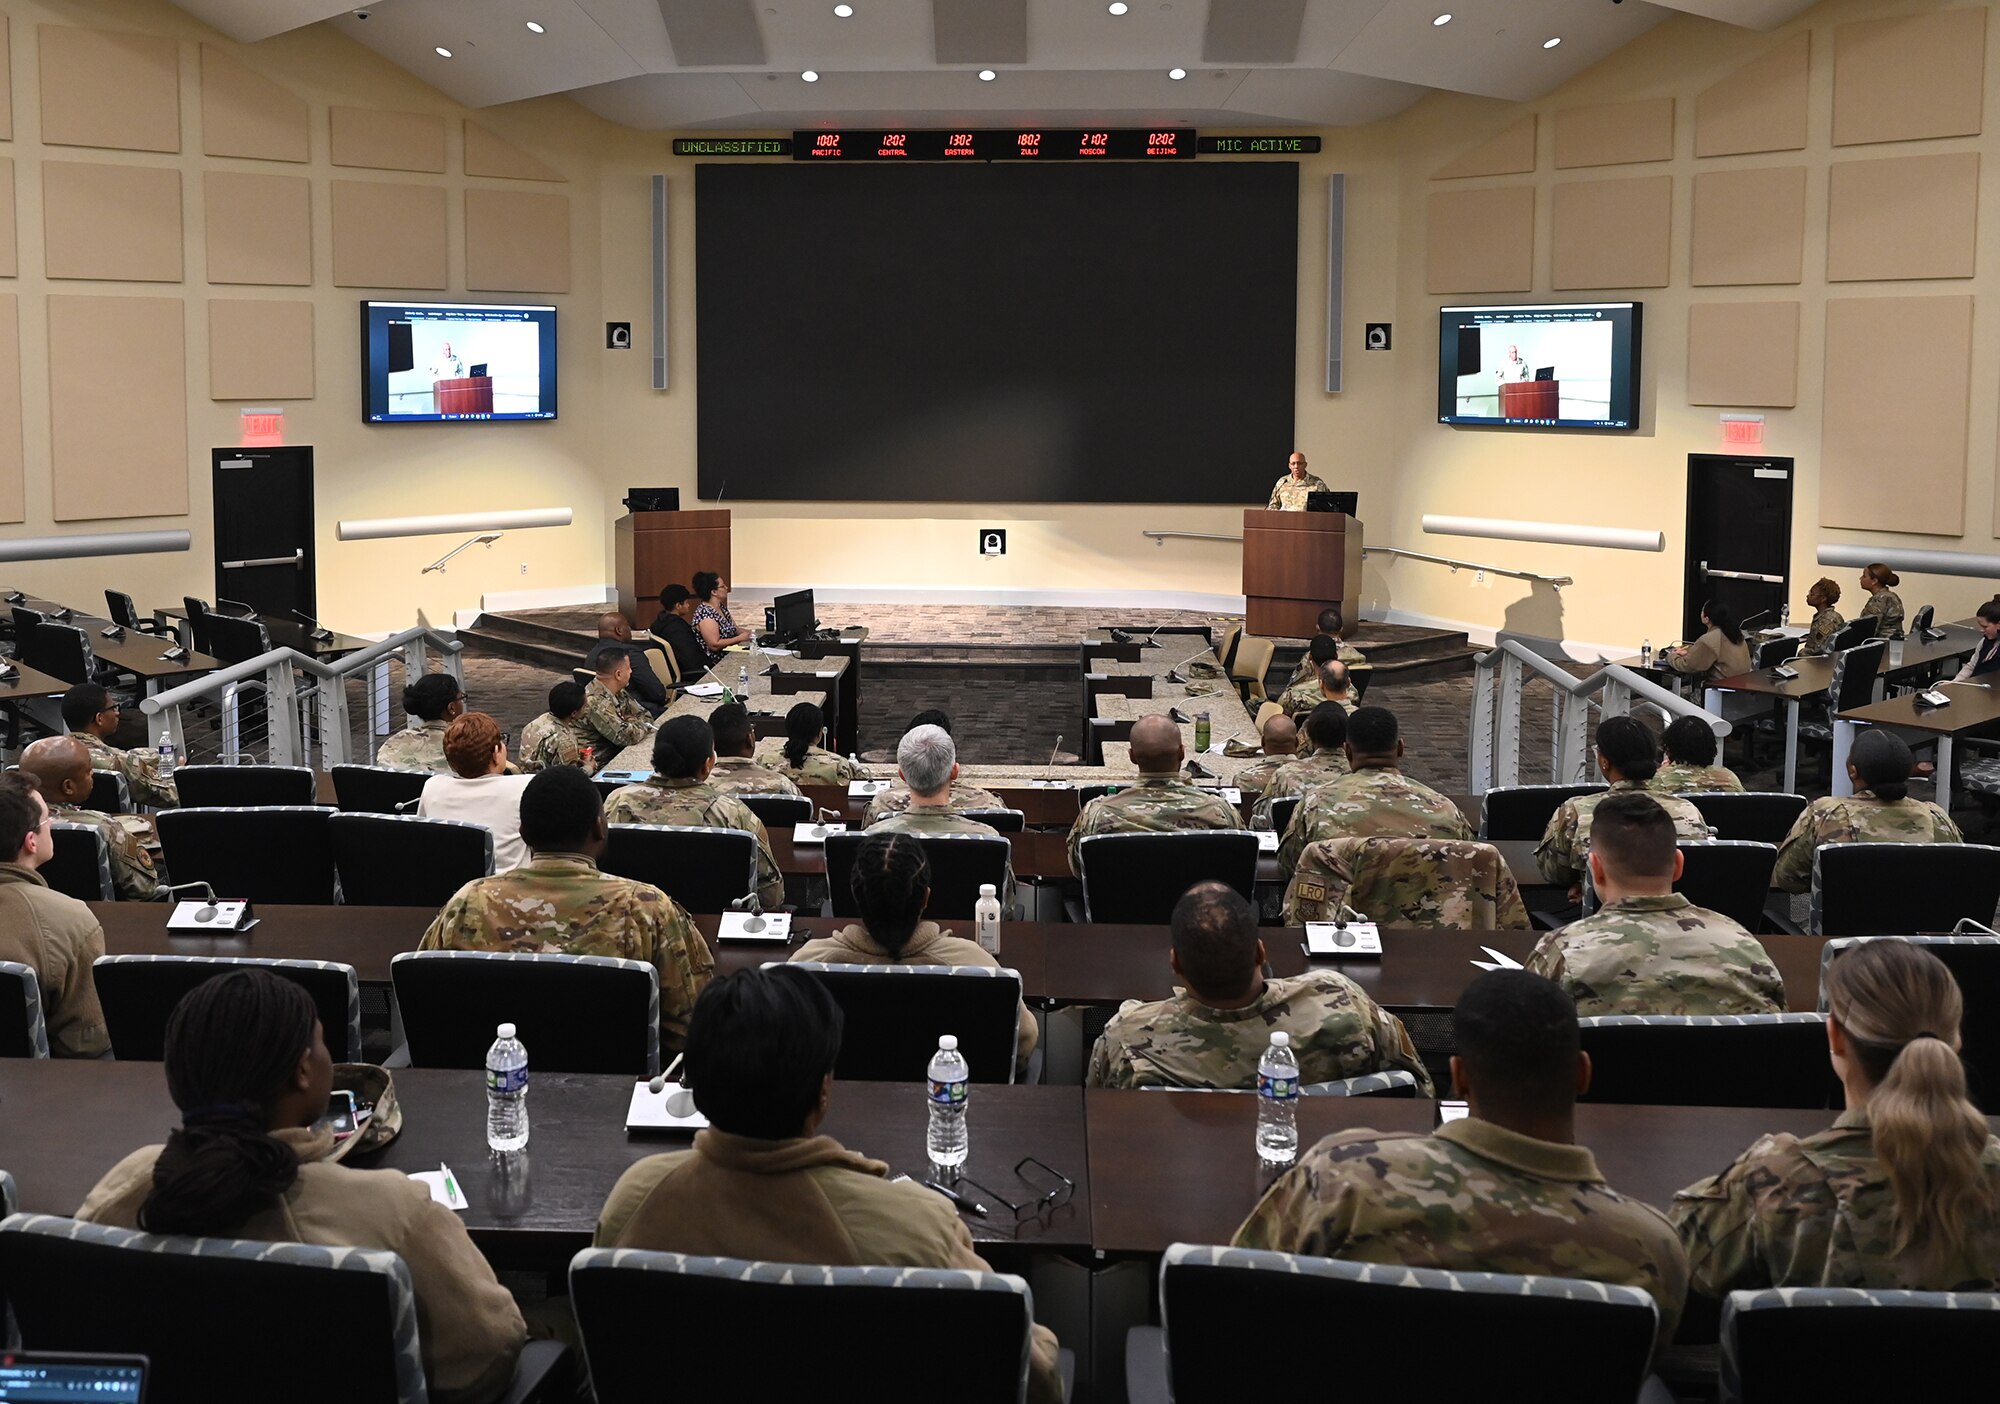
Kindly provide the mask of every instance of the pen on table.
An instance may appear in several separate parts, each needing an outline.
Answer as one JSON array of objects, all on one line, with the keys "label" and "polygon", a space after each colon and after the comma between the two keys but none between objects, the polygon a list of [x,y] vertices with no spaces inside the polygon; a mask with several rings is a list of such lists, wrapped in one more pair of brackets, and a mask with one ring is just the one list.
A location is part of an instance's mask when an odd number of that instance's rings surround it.
[{"label": "pen on table", "polygon": [[944,1196],[958,1207],[984,1217],[989,1214],[986,1206],[963,1196],[944,1185],[932,1180],[926,1179],[918,1182]]},{"label": "pen on table", "polygon": [[439,1167],[447,1194],[454,1202],[463,1198],[448,1167],[445,1163],[441,1162]]}]

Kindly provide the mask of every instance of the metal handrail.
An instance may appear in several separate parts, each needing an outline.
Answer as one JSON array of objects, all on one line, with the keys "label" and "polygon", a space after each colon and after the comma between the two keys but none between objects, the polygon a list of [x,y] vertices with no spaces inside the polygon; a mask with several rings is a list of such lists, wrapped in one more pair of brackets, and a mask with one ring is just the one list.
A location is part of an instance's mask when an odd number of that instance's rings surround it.
[{"label": "metal handrail", "polygon": [[1240,534],[1225,534],[1146,529],[1141,533],[1145,536],[1154,539],[1156,546],[1162,546],[1167,538],[1242,542],[1243,538]]},{"label": "metal handrail", "polygon": [[504,532],[496,531],[477,535],[460,544],[432,563],[422,568],[420,574],[435,571],[443,574],[446,563],[474,544],[484,544],[490,549],[491,545],[503,536]]},{"label": "metal handrail", "polygon": [[1565,586],[1575,584],[1572,576],[1553,576],[1474,562],[1432,554],[1382,546],[1364,546],[1362,555],[1384,555],[1447,565],[1455,572],[1462,568],[1507,577],[1549,583],[1558,590]]},{"label": "metal handrail", "polygon": [[1551,682],[1554,710],[1551,743],[1552,778],[1559,784],[1584,781],[1588,756],[1588,721],[1594,696],[1600,717],[1627,715],[1636,701],[1652,706],[1669,716],[1700,716],[1719,739],[1731,734],[1731,723],[1619,664],[1605,665],[1581,679],[1511,638],[1475,658],[1475,689],[1469,733],[1468,789],[1475,794],[1520,783],[1521,703],[1525,669]]},{"label": "metal handrail", "polygon": [[351,748],[345,679],[373,668],[376,677],[368,690],[371,736],[388,733],[387,666],[390,657],[400,653],[410,677],[428,671],[428,653],[434,648],[442,657],[442,668],[463,686],[462,641],[420,624],[330,663],[287,647],[275,647],[251,659],[229,665],[143,699],[139,708],[149,717],[160,717],[179,754],[188,755],[182,724],[182,707],[213,699],[228,710],[241,683],[254,682],[263,685],[269,725],[269,760],[274,764],[302,764],[310,737],[301,720],[297,676],[300,670],[321,681],[310,693],[323,763],[328,766],[349,761]]}]

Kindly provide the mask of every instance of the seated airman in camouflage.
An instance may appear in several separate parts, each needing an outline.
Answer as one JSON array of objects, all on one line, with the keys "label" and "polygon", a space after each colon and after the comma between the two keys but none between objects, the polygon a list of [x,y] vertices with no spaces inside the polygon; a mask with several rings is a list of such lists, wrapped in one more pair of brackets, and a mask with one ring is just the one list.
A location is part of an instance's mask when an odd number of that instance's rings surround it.
[{"label": "seated airman in camouflage", "polygon": [[607,767],[622,750],[643,740],[652,722],[642,703],[630,692],[631,651],[623,648],[607,648],[597,655],[597,674],[586,687],[583,712],[573,723],[579,744],[590,753],[586,768],[593,772]]},{"label": "seated airman in camouflage", "polygon": [[1299,804],[1280,844],[1280,866],[1288,876],[1296,869],[1307,844],[1326,838],[1373,835],[1471,840],[1474,836],[1462,813],[1451,800],[1401,772],[1399,763],[1404,752],[1395,715],[1385,708],[1368,705],[1347,716],[1344,752],[1350,772],[1315,786]]},{"label": "seated airman in camouflage", "polygon": [[519,834],[531,851],[530,861],[511,871],[470,881],[448,900],[421,939],[424,950],[517,951],[607,956],[646,962],[658,971],[662,1049],[680,1050],[695,998],[712,975],[712,955],[692,919],[674,900],[655,886],[602,873],[596,865],[606,843],[606,817],[595,786],[576,767],[558,766],[535,775],[522,791]]},{"label": "seated airman in camouflage", "polygon": [[55,822],[85,825],[97,829],[106,839],[115,891],[122,900],[152,900],[159,895],[160,874],[140,835],[151,836],[151,821],[139,816],[116,816],[88,808],[93,782],[90,752],[75,736],[50,736],[31,743],[21,753],[19,767],[32,780]]},{"label": "seated airman in camouflage", "polygon": [[1259,1060],[1274,1030],[1288,1031],[1304,1084],[1394,1070],[1413,1073],[1422,1096],[1433,1095],[1431,1079],[1400,1020],[1378,1006],[1347,977],[1327,968],[1277,980],[1264,978],[1265,948],[1258,936],[1257,913],[1239,893],[1220,882],[1203,882],[1187,890],[1172,911],[1170,964],[1179,986],[1171,999],[1153,1002],[1125,1001],[1093,1048],[1086,1084],[1093,1087],[1130,1088],[1154,1086],[1245,1089],[1255,1087]]},{"label": "seated airman in camouflage", "polygon": [[128,750],[112,746],[108,741],[120,725],[121,709],[116,698],[105,687],[91,682],[72,687],[61,699],[61,713],[68,732],[87,749],[93,769],[117,771],[124,778],[132,804],[158,808],[175,807],[179,803],[172,775],[161,776],[158,751],[144,746]]},{"label": "seated airman in camouflage", "polygon": [[[871,798],[865,813],[866,822],[871,825],[887,815],[900,812],[909,807],[912,797],[907,785],[899,780]],[[979,787],[966,783],[955,783],[953,787],[953,807],[961,810],[1006,808],[1005,803],[997,796]],[[937,709],[928,709],[915,715],[906,728],[906,732],[927,725],[939,727],[949,735],[954,731],[949,714]]]},{"label": "seated airman in camouflage", "polygon": [[[1569,901],[1579,903],[1593,811],[1609,794],[1649,790],[1660,764],[1660,753],[1651,731],[1631,716],[1614,716],[1601,721],[1596,734],[1596,762],[1610,789],[1567,799],[1551,817],[1535,852],[1537,867],[1548,883],[1569,888]],[[1674,795],[1654,793],[1654,798],[1673,820],[1681,839],[1700,840],[1713,836],[1700,811],[1689,801]]]},{"label": "seated airman in camouflage", "polygon": [[1260,798],[1277,771],[1294,760],[1298,749],[1298,726],[1280,710],[1273,710],[1260,727],[1260,757],[1238,770],[1233,782],[1247,802]]},{"label": "seated airman in camouflage", "polygon": [[716,747],[716,761],[708,783],[725,794],[777,794],[797,797],[802,793],[790,778],[758,761],[755,756],[756,730],[747,709],[740,703],[725,703],[710,712],[708,719]]},{"label": "seated airman in camouflage", "polygon": [[417,724],[387,736],[377,750],[376,765],[403,770],[451,773],[444,749],[444,734],[450,723],[466,710],[464,694],[457,680],[448,673],[428,673],[405,686],[403,697],[405,710]]},{"label": "seated airman in camouflage", "polygon": [[1234,807],[1214,791],[1200,789],[1179,779],[1185,753],[1180,727],[1167,716],[1156,714],[1135,721],[1129,739],[1130,756],[1139,773],[1137,782],[1089,801],[1072,825],[1066,844],[1071,871],[1082,874],[1081,840],[1089,836],[1106,833],[1238,829],[1242,822]]},{"label": "seated airman in camouflage", "polygon": [[765,908],[774,909],[784,902],[784,885],[762,820],[740,799],[717,789],[708,781],[715,763],[713,737],[708,721],[694,715],[667,718],[654,735],[652,754],[653,775],[647,780],[619,788],[604,805],[608,822],[719,827],[747,832],[757,840],[756,878],[758,898]]},{"label": "seated airman in camouflage", "polygon": [[1573,997],[1580,1017],[1620,1014],[1661,1015],[1740,1015],[1784,1012],[1784,983],[1761,943],[1731,917],[1697,906],[1672,889],[1685,864],[1672,820],[1651,793],[1623,791],[1607,797],[1595,807],[1588,856],[1589,872],[1601,905],[1597,912],[1541,937],[1525,968],[1553,980]]},{"label": "seated airman in camouflage", "polygon": [[[1331,695],[1326,690],[1323,674],[1326,664],[1337,661],[1337,643],[1331,637],[1321,634],[1311,639],[1305,661],[1311,667],[1304,677],[1288,685],[1278,699],[1279,708],[1296,721]],[[1345,671],[1344,665],[1339,675],[1344,685]]]},{"label": "seated airman in camouflage", "polygon": [[[1334,639],[1337,649],[1336,656],[1351,670],[1372,668],[1363,652],[1347,643],[1343,637],[1345,627],[1341,609],[1330,606],[1321,610],[1316,621],[1317,636],[1326,636]],[[1309,642],[1308,653],[1302,657],[1288,681],[1287,687],[1314,677],[1317,667],[1311,657]]]},{"label": "seated airman in camouflage", "polygon": [[1382,925],[1465,930],[1529,929],[1530,923],[1516,880],[1501,854],[1489,844],[1475,841],[1352,836],[1317,841],[1306,846],[1286,891],[1283,913],[1287,925],[1360,917]]},{"label": "seated airman in camouflage", "polygon": [[1251,811],[1251,828],[1266,829],[1274,827],[1273,811],[1277,800],[1302,797],[1320,785],[1350,773],[1345,749],[1348,713],[1336,702],[1322,701],[1304,718],[1304,734],[1310,748],[1278,769]]},{"label": "seated airman in camouflage", "polygon": [[1716,734],[1703,717],[1684,716],[1678,718],[1665,729],[1661,739],[1667,762],[1655,774],[1647,788],[1657,793],[1676,794],[1744,791],[1745,786],[1734,772],[1717,763],[1718,748]]},{"label": "seated airman in camouflage", "polygon": [[1930,952],[1898,938],[1858,942],[1834,958],[1823,979],[1832,1067],[1845,1087],[1845,1108],[1829,1129],[1808,1136],[1774,1133],[1754,1142],[1725,1170],[1676,1194],[1671,1209],[1690,1267],[1690,1306],[1716,1311],[1731,1291],[1799,1287],[1989,1292],[2000,1289],[2000,1144],[1982,1111],[1970,1102],[1960,1048],[1964,1000],[1951,972]]},{"label": "seated airman in camouflage", "polygon": [[781,743],[774,740],[763,743],[759,758],[761,763],[778,771],[798,785],[825,785],[847,787],[857,775],[857,766],[847,758],[823,748],[826,726],[822,709],[812,702],[802,701],[792,707],[786,717],[786,739]]},{"label": "seated airman in camouflage", "polygon": [[1847,623],[1834,607],[1841,597],[1841,587],[1829,578],[1821,577],[1808,591],[1806,604],[1815,611],[1810,627],[1800,641],[1796,656],[1805,657],[1827,656],[1834,651],[1834,642]]},{"label": "seated airman in camouflage", "polygon": [[524,771],[535,772],[563,765],[580,767],[583,763],[581,746],[574,725],[580,718],[585,702],[585,688],[573,681],[563,681],[551,688],[548,700],[550,710],[528,722],[522,733],[519,762]]},{"label": "seated airman in camouflage", "polygon": [[1456,1053],[1450,1060],[1455,1095],[1468,1103],[1469,1114],[1428,1134],[1352,1130],[1325,1137],[1276,1180],[1234,1236],[1234,1246],[1423,1268],[1576,1278],[1646,1290],[1660,1307],[1659,1343],[1672,1341],[1687,1288],[1687,1262],[1671,1227],[1659,1212],[1610,1189],[1588,1149],[1574,1143],[1574,1099],[1590,1085],[1590,1059],[1580,1048],[1577,1017],[1569,998],[1547,980],[1520,970],[1497,970],[1477,976],[1460,997],[1453,1014]]},{"label": "seated airman in camouflage", "polygon": [[1804,893],[1811,889],[1814,853],[1820,845],[1839,843],[1957,843],[1965,841],[1956,823],[1935,803],[1913,799],[1906,792],[1913,759],[1906,743],[1885,729],[1868,728],[1855,740],[1847,767],[1854,794],[1815,799],[1803,811],[1780,845],[1772,886],[1783,892]]},{"label": "seated airman in camouflage", "polygon": [[[952,802],[958,771],[954,741],[941,727],[926,724],[907,731],[898,746],[898,774],[912,796],[908,808],[882,817],[868,825],[869,833],[951,834],[1002,835],[992,825],[964,816]],[[1015,881],[1010,859],[999,896],[1004,911],[1012,912],[1016,898]]]}]

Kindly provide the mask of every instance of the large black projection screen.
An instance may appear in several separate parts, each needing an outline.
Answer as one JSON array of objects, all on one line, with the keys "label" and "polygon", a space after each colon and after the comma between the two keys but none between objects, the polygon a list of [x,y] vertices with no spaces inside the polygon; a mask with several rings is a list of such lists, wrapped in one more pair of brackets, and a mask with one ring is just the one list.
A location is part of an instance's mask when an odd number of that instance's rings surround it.
[{"label": "large black projection screen", "polygon": [[798,500],[1261,502],[1290,452],[1294,423],[1298,173],[1296,163],[1160,162],[1156,164],[813,167],[805,164],[702,164],[696,171],[698,480],[701,498]]}]

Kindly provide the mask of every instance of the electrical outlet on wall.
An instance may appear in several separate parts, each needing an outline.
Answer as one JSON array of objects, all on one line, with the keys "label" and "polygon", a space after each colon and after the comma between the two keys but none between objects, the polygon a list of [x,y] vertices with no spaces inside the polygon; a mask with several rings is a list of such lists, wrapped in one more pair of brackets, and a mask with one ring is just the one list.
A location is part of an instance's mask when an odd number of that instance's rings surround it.
[{"label": "electrical outlet on wall", "polygon": [[520,573],[525,576],[529,570],[529,564],[523,561],[520,565]]}]

